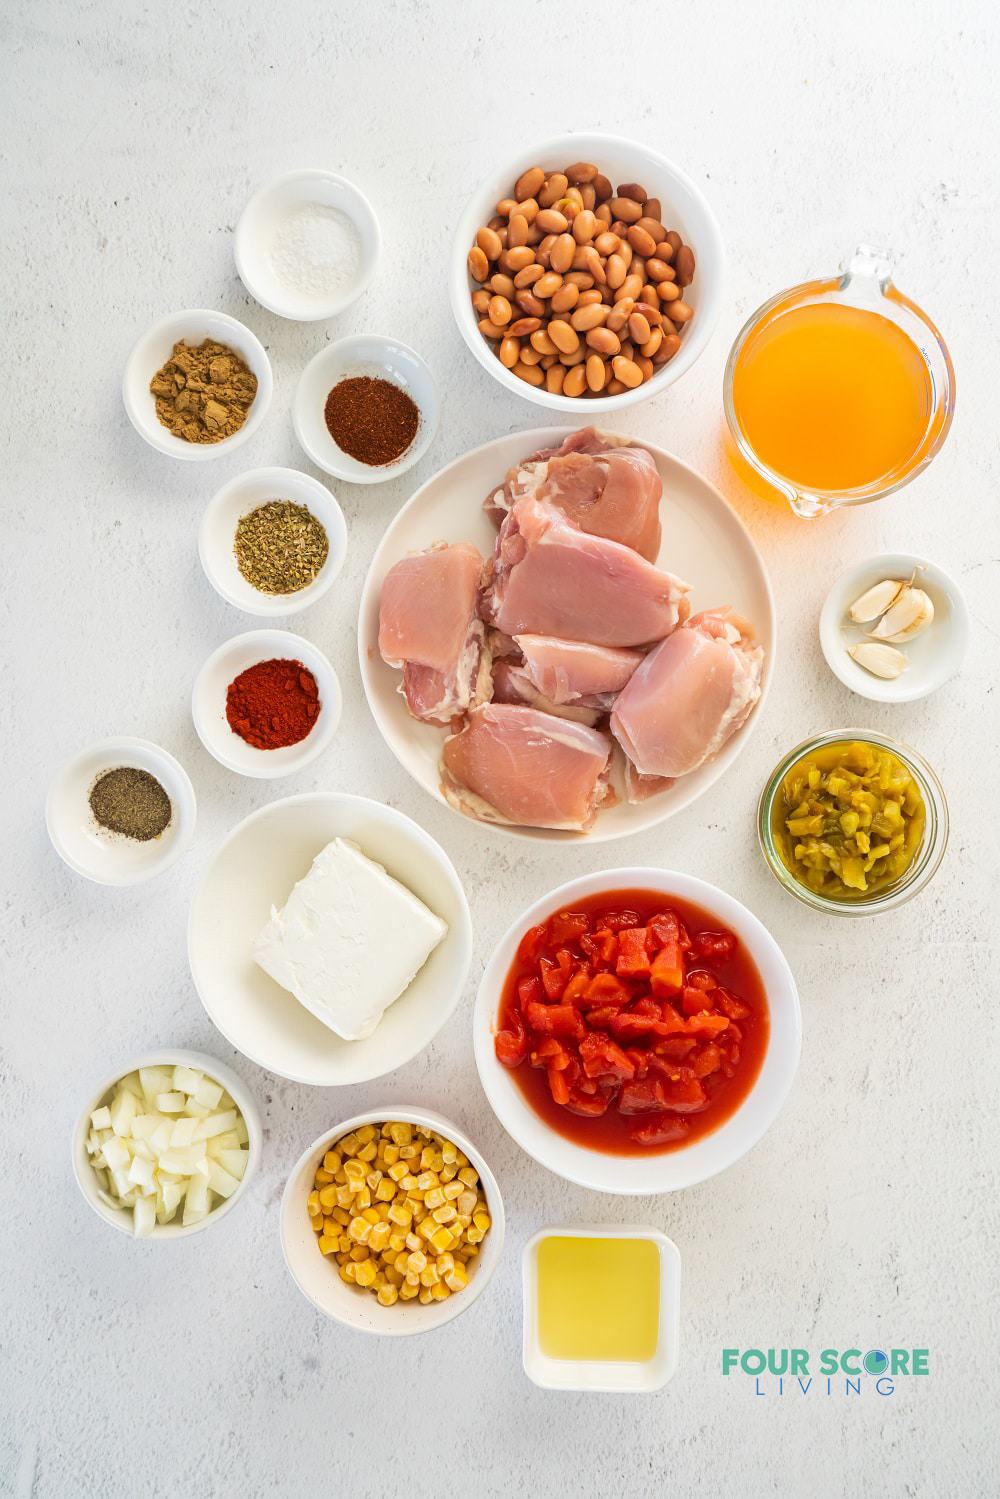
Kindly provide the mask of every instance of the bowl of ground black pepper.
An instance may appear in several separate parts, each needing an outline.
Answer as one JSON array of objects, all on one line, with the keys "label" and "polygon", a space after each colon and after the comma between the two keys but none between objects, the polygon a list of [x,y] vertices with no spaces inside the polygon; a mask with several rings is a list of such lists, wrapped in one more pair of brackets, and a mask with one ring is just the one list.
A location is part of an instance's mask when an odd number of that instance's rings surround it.
[{"label": "bowl of ground black pepper", "polygon": [[309,475],[293,469],[275,467],[254,470],[236,477],[217,492],[206,508],[199,531],[199,554],[203,569],[216,591],[233,606],[260,616],[293,616],[323,596],[339,573],[347,553],[347,528],[341,508],[324,484]]},{"label": "bowl of ground black pepper", "polygon": [[306,638],[283,630],[263,629],[244,633],[225,642],[209,657],[196,678],[192,695],[192,714],[196,732],[209,753],[226,768],[253,778],[270,779],[294,773],[314,761],[329,745],[339,724],[342,702],[339,680],[326,656]]},{"label": "bowl of ground black pepper", "polygon": [[334,342],[314,357],[300,378],[293,406],[293,424],[299,441],[309,458],[326,472],[353,483],[376,484],[396,478],[417,463],[427,451],[437,431],[439,403],[436,385],[427,364],[416,352],[398,340],[374,335],[357,335]]},{"label": "bowl of ground black pepper", "polygon": [[227,314],[210,310],[188,310],[161,319],[139,339],[128,358],[123,381],[124,408],[137,432],[158,451],[183,460],[204,460],[221,455],[246,441],[262,423],[271,399],[273,384],[270,362],[262,344],[248,328]]},{"label": "bowl of ground black pepper", "polygon": [[141,738],[119,737],[104,740],[80,752],[60,769],[50,785],[46,806],[46,824],[53,846],[70,869],[98,883],[120,886],[138,883],[162,872],[177,860],[192,841],[196,816],[196,800],[190,780],[180,763],[164,749]]}]

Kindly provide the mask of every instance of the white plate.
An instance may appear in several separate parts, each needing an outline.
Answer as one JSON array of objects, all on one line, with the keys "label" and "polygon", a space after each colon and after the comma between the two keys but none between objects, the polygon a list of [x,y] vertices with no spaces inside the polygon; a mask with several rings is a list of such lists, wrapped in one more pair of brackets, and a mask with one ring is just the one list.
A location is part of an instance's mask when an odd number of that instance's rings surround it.
[{"label": "white plate", "polygon": [[[890,703],[911,702],[927,696],[952,678],[960,669],[968,647],[969,623],[967,607],[958,584],[942,568],[914,554],[884,554],[855,564],[836,581],[823,604],[819,625],[820,644],[828,666],[841,682],[858,695],[874,701]],[[851,605],[875,584],[887,579],[906,581],[916,572],[915,585],[926,591],[934,606],[934,620],[917,638],[896,646],[907,659],[907,667],[896,679],[880,679],[860,666],[848,653],[850,647],[865,640],[877,621],[856,625],[847,618]]]},{"label": "white plate", "polygon": [[[425,1047],[453,1012],[462,991],[471,958],[471,922],[467,901],[456,871],[445,853],[417,824],[389,806],[342,793],[310,793],[267,805],[240,823],[214,854],[193,902],[188,929],[189,958],[195,985],[207,1012],[222,1034],[253,1062],[293,1081],[324,1087],[365,1082],[403,1065]],[[340,1039],[252,961],[252,945],[274,907],[282,907],[295,883],[306,875],[315,856],[337,836],[352,840],[447,922],[449,931],[401,998],[388,1011],[371,1037],[354,1042]]]},{"label": "white plate", "polygon": [[[794,1081],[801,1045],[801,1011],[795,979],[775,938],[738,899],[711,884],[680,872],[640,867],[606,870],[572,880],[545,895],[515,920],[496,946],[486,966],[477,995],[473,1023],[476,1064],[485,1093],[501,1124],[521,1148],[552,1173],[593,1191],[625,1195],[661,1194],[694,1186],[736,1163],[760,1140],[779,1114]],[[714,1130],[680,1149],[630,1156],[615,1155],[589,1148],[555,1131],[533,1108],[508,1070],[496,1057],[494,1039],[500,996],[521,939],[527,930],[576,900],[606,892],[631,889],[661,891],[668,905],[671,895],[700,907],[734,933],[756,965],[768,1002],[769,1026],[767,1046],[759,1074],[741,1104]]]},{"label": "white plate", "polygon": [[[765,654],[761,700],[748,720],[713,761],[644,803],[632,807],[624,801],[600,813],[589,834],[482,823],[505,833],[545,841],[586,840],[591,843],[607,841],[651,828],[692,803],[717,781],[740,753],[758,717],[771,680],[776,642],[774,603],[764,563],[746,529],[717,490],[686,464],[657,446],[634,439],[654,456],[663,481],[663,540],[658,562],[692,584],[691,612],[729,603],[752,622]],[[413,720],[398,689],[402,673],[384,664],[378,652],[379,599],[385,574],[401,557],[439,541],[475,543],[486,556],[493,548],[497,531],[482,509],[482,498],[501,483],[508,468],[535,450],[561,442],[573,428],[551,427],[505,436],[463,455],[423,484],[390,524],[370,566],[360,605],[358,639],[361,674],[372,714],[388,746],[421,787],[441,803],[439,762],[445,731]]]}]

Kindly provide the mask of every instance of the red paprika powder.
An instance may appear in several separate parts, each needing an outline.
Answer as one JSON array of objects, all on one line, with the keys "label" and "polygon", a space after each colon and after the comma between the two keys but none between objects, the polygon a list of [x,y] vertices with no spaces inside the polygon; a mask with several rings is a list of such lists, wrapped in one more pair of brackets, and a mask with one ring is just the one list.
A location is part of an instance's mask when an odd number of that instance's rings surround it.
[{"label": "red paprika powder", "polygon": [[298,660],[272,659],[255,664],[237,676],[227,689],[226,716],[231,729],[252,746],[265,751],[298,743],[309,734],[318,716],[320,706],[316,677]]}]

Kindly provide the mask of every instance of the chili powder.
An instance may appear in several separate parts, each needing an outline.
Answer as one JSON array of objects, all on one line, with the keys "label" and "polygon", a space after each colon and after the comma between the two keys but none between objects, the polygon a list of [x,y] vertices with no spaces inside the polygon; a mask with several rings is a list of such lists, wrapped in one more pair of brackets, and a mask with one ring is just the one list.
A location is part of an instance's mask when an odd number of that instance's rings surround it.
[{"label": "chili powder", "polygon": [[231,729],[253,747],[264,750],[276,749],[298,743],[310,733],[319,713],[320,705],[315,676],[298,660],[272,659],[255,664],[237,676],[227,689],[226,716]]},{"label": "chili powder", "polygon": [[362,376],[343,379],[328,393],[324,410],[325,421],[331,436],[343,452],[366,465],[383,466],[394,462],[409,448],[416,434],[420,418],[419,408],[405,391],[386,379]]}]

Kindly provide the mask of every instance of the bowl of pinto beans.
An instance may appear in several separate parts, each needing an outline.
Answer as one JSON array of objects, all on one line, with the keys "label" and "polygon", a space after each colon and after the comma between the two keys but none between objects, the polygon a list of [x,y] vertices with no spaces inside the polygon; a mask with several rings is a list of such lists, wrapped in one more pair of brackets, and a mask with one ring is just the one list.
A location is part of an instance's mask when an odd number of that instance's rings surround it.
[{"label": "bowl of pinto beans", "polygon": [[687,874],[642,867],[603,871],[574,880],[546,894],[518,918],[497,944],[480,983],[474,1021],[475,1054],[482,1083],[497,1117],[514,1140],[540,1164],[571,1182],[599,1191],[638,1196],[673,1191],[698,1183],[735,1163],[756,1144],[775,1121],[792,1086],[800,1049],[801,1017],[796,983],[779,945],[758,919],[731,894]]}]

